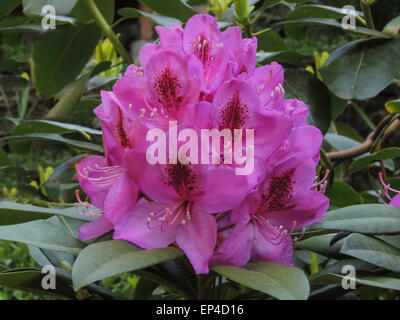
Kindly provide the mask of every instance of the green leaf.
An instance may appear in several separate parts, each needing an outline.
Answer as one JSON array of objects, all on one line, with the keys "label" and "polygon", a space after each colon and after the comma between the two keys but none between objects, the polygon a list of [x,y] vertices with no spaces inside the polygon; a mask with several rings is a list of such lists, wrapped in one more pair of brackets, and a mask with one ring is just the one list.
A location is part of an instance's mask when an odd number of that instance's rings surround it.
[{"label": "green leaf", "polygon": [[400,46],[400,39],[387,40],[377,39],[370,39],[368,40],[357,40],[349,43],[333,52],[324,65],[320,70],[322,76],[329,89],[336,95],[343,99],[349,99],[364,100],[374,97],[386,87],[400,77]]},{"label": "green leaf", "polygon": [[330,243],[335,234],[326,234],[312,237],[307,239],[296,242],[295,247],[311,251],[330,258],[339,259],[343,258],[345,256],[339,253],[344,240],[340,240],[331,246]]},{"label": "green leaf", "polygon": [[136,18],[142,16],[152,19],[157,25],[160,25],[168,28],[172,27],[175,23],[181,24],[183,23],[179,20],[171,17],[162,16],[142,11],[139,10],[134,8],[123,8],[119,10],[118,9],[118,14],[124,17],[131,18]]},{"label": "green leaf", "polygon": [[[322,19],[342,19],[346,14],[342,13],[342,9],[334,7],[322,5],[304,5],[296,8],[291,12],[287,16],[286,20],[295,20],[306,19],[307,22],[309,18],[313,19],[317,18]],[[285,33],[289,36],[296,39],[301,39],[306,36],[307,28],[307,24],[300,24],[296,23],[295,25],[285,25]],[[362,15],[362,13],[358,13],[358,15]]]},{"label": "green leaf", "polygon": [[172,17],[180,20],[181,21],[185,22],[191,17],[198,13],[194,9],[181,0],[171,0],[167,1],[163,0],[138,0],[143,4],[149,8],[163,16]]},{"label": "green leaf", "polygon": [[264,65],[264,64],[268,64],[274,61],[283,64],[288,64],[301,67],[306,65],[305,61],[309,57],[307,56],[295,51],[278,51],[276,52],[257,52],[257,62],[258,62]]},{"label": "green leaf", "polygon": [[361,136],[360,135],[355,128],[347,124],[341,122],[337,122],[336,120],[335,125],[336,129],[339,135],[345,136],[349,138],[350,138],[355,141],[362,142],[364,141],[364,138]]},{"label": "green leaf", "polygon": [[363,204],[359,205],[350,206],[331,211],[326,214],[324,220],[318,223],[312,225],[312,229],[337,230],[362,233],[367,234],[391,234],[400,232],[400,208],[395,207],[382,204]]},{"label": "green leaf", "polygon": [[5,91],[18,89],[19,88],[24,88],[28,85],[28,81],[25,79],[17,75],[7,74],[1,74],[0,72],[0,85]]},{"label": "green leaf", "polygon": [[93,121],[96,117],[94,113],[93,112],[94,109],[101,104],[101,101],[97,99],[87,97],[83,97],[77,106],[77,107],[72,110],[70,118],[72,119],[69,122],[85,126],[91,126],[93,125]]},{"label": "green leaf", "polygon": [[11,165],[11,161],[10,161],[6,152],[1,148],[0,149],[0,167],[9,166]]},{"label": "green leaf", "polygon": [[348,105],[348,101],[346,100],[341,99],[335,95],[333,94],[331,94],[331,118],[332,120],[336,120],[339,115],[343,113]]},{"label": "green leaf", "polygon": [[37,293],[48,296],[52,296],[62,298],[75,299],[75,293],[71,286],[71,282],[66,278],[62,276],[60,276],[56,269],[56,289],[43,289],[42,284],[43,277],[47,274],[43,274],[40,269],[29,268],[31,269],[16,269],[4,271],[0,273],[0,286],[4,286],[10,288],[28,291]]},{"label": "green leaf", "polygon": [[48,97],[54,96],[66,85],[72,81],[77,77],[92,55],[95,48],[101,37],[101,33],[95,23],[88,23],[77,26],[68,25],[60,26],[55,30],[47,31],[41,39],[34,44],[33,53],[33,80],[38,91]]},{"label": "green leaf", "polygon": [[[39,23],[32,22],[32,19],[24,16],[19,16],[11,15],[1,20],[0,25],[0,32],[12,33],[33,32],[38,32],[43,33],[45,31]],[[11,40],[12,41],[8,44],[15,47],[15,40]],[[10,41],[5,37],[3,38],[5,44]],[[14,38],[16,37],[11,37]]]},{"label": "green leaf", "polygon": [[339,151],[352,148],[357,146],[360,144],[359,142],[347,137],[341,135],[329,133],[327,133],[324,137],[325,140],[333,147],[337,150]]},{"label": "green leaf", "polygon": [[0,138],[0,143],[7,141],[23,141],[42,140],[46,140],[64,143],[70,146],[81,150],[85,150],[99,153],[103,153],[103,149],[101,146],[94,144],[82,141],[74,140],[65,138],[57,134],[32,133],[30,134],[19,135],[13,136],[9,136]]},{"label": "green leaf", "polygon": [[6,271],[10,269],[9,268],[5,266],[0,264],[0,272]]},{"label": "green leaf", "polygon": [[52,5],[55,9],[57,15],[68,16],[71,11],[77,2],[79,0],[23,0],[23,7],[24,7],[23,11],[26,16],[42,16],[42,8],[46,5]]},{"label": "green leaf", "polygon": [[281,0],[265,0],[262,5],[261,9],[265,10],[278,4],[283,1]]},{"label": "green leaf", "polygon": [[143,250],[127,242],[118,240],[113,240],[95,243],[86,247],[78,257],[73,267],[72,275],[75,291],[91,283],[120,273],[138,270],[170,260],[174,259],[183,255],[182,251],[174,247],[170,247],[166,248],[149,250]]},{"label": "green leaf", "polygon": [[262,50],[266,52],[270,52],[283,51],[288,50],[288,48],[286,44],[282,38],[280,37],[278,33],[272,30],[267,30],[267,31],[260,33],[258,33],[257,38],[257,42],[258,50]]},{"label": "green leaf", "polygon": [[91,134],[97,135],[101,135],[102,133],[101,131],[86,127],[73,124],[66,123],[46,120],[29,120],[20,123],[19,125],[15,126],[11,132],[12,135],[16,135],[30,133],[48,133],[63,134],[82,131]]},{"label": "green leaf", "polygon": [[[395,290],[400,290],[400,279],[391,277],[384,276],[370,275],[365,275],[361,276],[357,275],[353,280],[356,282],[356,285],[364,285],[374,287],[390,289]],[[352,278],[346,275],[342,275],[335,274],[329,273],[323,274],[318,274],[311,278],[309,283],[316,284],[341,284],[345,276],[346,276],[346,281],[352,280]]]},{"label": "green leaf", "polygon": [[74,157],[62,163],[56,167],[46,183],[50,182],[50,183],[59,178],[60,178],[64,173],[69,174],[71,173],[66,173],[67,170],[74,170],[74,165],[79,162],[85,157],[88,155],[82,154],[79,155]]},{"label": "green leaf", "polygon": [[[304,19],[288,20],[276,23],[269,27],[273,28],[297,26],[307,26],[311,25],[324,26],[328,26],[338,28],[343,30],[342,24],[337,21],[333,19],[313,18],[302,18]],[[350,29],[346,30],[347,32],[374,37],[387,39],[391,37],[387,34],[371,29],[366,28],[357,26],[355,29]]]},{"label": "green leaf", "polygon": [[399,33],[400,29],[400,16],[398,16],[394,18],[384,27],[383,32],[393,35],[397,35]]},{"label": "green leaf", "polygon": [[[342,13],[342,9],[330,6],[322,5],[303,5],[305,6],[300,6],[288,14],[287,19],[293,20],[303,18],[321,18],[336,19],[340,19],[346,16],[346,13]],[[362,12],[356,12],[357,15],[362,16]]]},{"label": "green leaf", "polygon": [[308,123],[317,127],[324,133],[327,131],[330,125],[330,95],[328,90],[322,82],[315,78],[311,73],[304,70],[294,69],[295,70],[290,69],[285,71],[285,79],[284,86],[286,93],[285,98],[295,98],[302,101],[308,105],[310,113],[308,119]]},{"label": "green leaf", "polygon": [[299,4],[304,3],[310,1],[308,0],[287,0],[284,2],[293,3]]},{"label": "green leaf", "polygon": [[349,168],[350,172],[353,173],[358,171],[366,167],[372,162],[378,161],[381,160],[386,160],[393,159],[399,157],[400,157],[400,148],[394,147],[390,147],[392,148],[387,148],[377,152],[370,154],[366,156],[360,157],[353,161]]},{"label": "green leaf", "polygon": [[72,218],[85,221],[91,221],[94,219],[92,218],[80,215],[76,212],[75,208],[67,209],[44,208],[26,204],[21,204],[10,201],[2,200],[4,201],[0,201],[0,226],[16,224],[37,220],[50,218],[51,216],[58,215]]},{"label": "green leaf", "polygon": [[377,267],[367,262],[356,259],[343,259],[334,263],[326,265],[326,267],[317,274],[316,275],[316,276],[328,273],[341,274],[344,266],[350,265],[351,266],[358,272],[371,272],[376,271]]},{"label": "green leaf", "polygon": [[24,64],[20,62],[13,59],[6,58],[2,58],[0,61],[0,70],[6,71],[12,73],[17,73],[21,70],[20,69]]},{"label": "green leaf", "polygon": [[78,254],[85,245],[81,242],[74,238],[72,236],[48,221],[44,220],[39,220],[15,225],[3,226],[0,227],[0,239],[4,240],[20,242],[33,245],[42,248],[75,254]]},{"label": "green leaf", "polygon": [[260,262],[262,263],[249,264],[244,268],[240,268],[229,266],[215,266],[211,268],[214,271],[230,280],[240,284],[251,289],[259,291],[281,300],[305,300],[308,298],[310,289],[307,278],[303,271],[297,268],[278,263],[270,262],[271,263]]},{"label": "green leaf", "polygon": [[349,185],[336,179],[325,195],[330,199],[330,205],[337,207],[344,207],[357,204],[362,204],[363,200],[362,196]]},{"label": "green leaf", "polygon": [[134,299],[137,300],[146,300],[150,298],[152,294],[152,293],[159,285],[155,282],[147,280],[143,278],[140,278],[135,288],[134,293]]},{"label": "green leaf", "polygon": [[385,103],[385,106],[388,111],[388,112],[393,113],[399,113],[400,111],[400,99],[395,99],[397,100],[392,100]]},{"label": "green leaf", "polygon": [[397,272],[400,272],[400,250],[380,240],[367,236],[359,234],[352,234],[345,239],[341,252],[347,255],[352,256],[380,267]]},{"label": "green leaf", "polygon": [[[115,10],[115,0],[95,0],[94,2],[105,19],[110,26],[113,23]],[[74,7],[70,14],[71,16],[75,18],[79,21],[84,23],[93,19],[93,16],[88,8],[85,0],[79,0]]]},{"label": "green leaf", "polygon": [[400,235],[392,235],[390,236],[376,236],[376,238],[377,238],[399,249],[400,249]]},{"label": "green leaf", "polygon": [[72,270],[72,266],[74,259],[74,255],[67,253],[63,253],[59,252],[36,247],[28,244],[29,255],[36,261],[39,266],[50,265],[61,268],[65,269],[67,268]]},{"label": "green leaf", "polygon": [[22,0],[8,0],[6,1],[1,1],[0,6],[0,17],[2,17],[8,14],[12,11],[18,6],[20,5],[21,1]]},{"label": "green leaf", "polygon": [[60,100],[57,103],[48,113],[46,116],[47,119],[58,120],[65,120],[69,118],[73,110],[78,104],[86,88],[87,83],[89,79],[89,75],[85,75],[76,80],[70,84],[65,88],[62,91]]}]

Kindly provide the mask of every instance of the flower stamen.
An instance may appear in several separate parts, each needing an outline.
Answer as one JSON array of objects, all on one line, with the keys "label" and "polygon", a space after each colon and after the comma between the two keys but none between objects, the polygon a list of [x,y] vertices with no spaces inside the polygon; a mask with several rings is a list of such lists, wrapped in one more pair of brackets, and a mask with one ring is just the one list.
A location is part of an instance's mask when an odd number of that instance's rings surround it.
[{"label": "flower stamen", "polygon": [[[87,202],[82,201],[80,198],[80,191],[77,189],[75,192],[78,203],[75,203],[75,207],[78,213],[85,216],[91,217],[95,216],[99,216],[103,214],[104,212],[95,207],[91,204]],[[83,208],[81,211],[81,207],[80,209],[79,204],[83,206]],[[91,209],[96,209],[100,211],[94,211]]]}]

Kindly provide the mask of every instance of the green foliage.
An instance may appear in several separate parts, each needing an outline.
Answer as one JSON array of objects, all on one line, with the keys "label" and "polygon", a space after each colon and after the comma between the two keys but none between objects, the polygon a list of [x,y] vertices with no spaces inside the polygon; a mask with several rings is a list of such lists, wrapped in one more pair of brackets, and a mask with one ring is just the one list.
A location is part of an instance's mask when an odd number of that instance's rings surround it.
[{"label": "green foliage", "polygon": [[328,130],[330,123],[330,99],[329,92],[323,83],[311,75],[309,72],[301,70],[288,70],[285,74],[285,83],[284,85],[287,98],[295,98],[304,102],[309,106],[310,112],[308,120],[309,124],[316,126],[324,133]]},{"label": "green foliage", "polygon": [[90,245],[84,250],[75,263],[72,272],[74,287],[76,290],[98,280],[124,272],[139,270],[159,263],[177,258],[183,254],[179,249],[171,247],[162,249],[142,250],[126,242],[115,240],[110,241],[106,241]]},{"label": "green foliage", "polygon": [[[158,25],[169,27],[176,23],[182,25],[197,12],[193,6],[207,2],[200,0],[140,0],[151,12],[128,7],[115,12],[116,0],[45,0],[7,0],[0,3],[0,112],[1,116],[0,157],[0,299],[38,299],[51,297],[66,299],[115,299],[121,297],[132,299],[253,299],[305,299],[342,298],[348,292],[339,288],[346,275],[341,272],[344,265],[352,265],[356,270],[357,289],[350,291],[358,298],[397,298],[400,290],[400,208],[379,203],[388,202],[396,194],[391,191],[381,193],[378,171],[393,188],[400,188],[398,134],[400,103],[400,67],[399,12],[396,6],[384,14],[370,5],[372,1],[363,1],[355,29],[343,30],[341,1],[273,0],[251,1],[212,0],[207,9],[217,17],[221,28],[239,24],[245,37],[258,37],[257,65],[261,66],[276,60],[284,66],[286,98],[297,98],[309,105],[308,123],[319,128],[325,136],[317,175],[331,169],[326,194],[330,200],[330,207],[323,221],[308,227],[300,240],[295,243],[295,267],[268,262],[249,264],[243,267],[213,266],[209,275],[197,276],[181,251],[173,246],[163,249],[143,250],[123,241],[111,240],[111,234],[86,242],[78,240],[77,229],[92,219],[78,214],[73,205],[75,199],[74,190],[78,188],[74,164],[88,154],[103,154],[99,123],[94,120],[93,109],[100,104],[99,90],[109,89],[131,60],[115,31],[125,22],[130,27],[140,16],[148,17]],[[40,267],[48,263],[57,268],[57,291],[49,292],[42,289]],[[40,24],[43,4],[53,4],[57,11],[57,29],[44,32]],[[22,3],[23,15],[9,14]],[[43,168],[50,168],[45,176]],[[392,117],[384,118],[388,111]]]},{"label": "green foliage", "polygon": [[56,30],[46,33],[39,41],[35,43],[33,51],[33,80],[38,91],[48,97],[54,96],[66,85],[72,81],[77,77],[92,55],[95,48],[100,38],[101,34],[97,27],[94,23],[86,23],[78,26],[67,25],[58,27]]},{"label": "green foliage", "polygon": [[387,40],[383,39],[370,39],[368,40],[358,40],[340,48],[334,52],[321,70],[322,76],[328,87],[334,94],[343,99],[351,99],[362,100],[374,97],[386,87],[400,77],[400,59],[398,53],[400,49],[400,41],[396,39]]},{"label": "green foliage", "polygon": [[299,269],[276,263],[258,263],[256,264],[250,264],[244,268],[239,268],[228,266],[217,266],[212,268],[212,270],[232,281],[239,283],[247,287],[264,293],[278,299],[289,300],[306,300],[309,294],[309,286],[308,281],[304,273]]}]

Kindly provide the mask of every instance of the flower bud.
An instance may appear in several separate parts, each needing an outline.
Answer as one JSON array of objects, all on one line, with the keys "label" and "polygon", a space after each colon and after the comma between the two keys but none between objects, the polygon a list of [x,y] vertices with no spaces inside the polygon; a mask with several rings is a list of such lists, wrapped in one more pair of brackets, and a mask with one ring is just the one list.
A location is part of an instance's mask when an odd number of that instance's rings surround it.
[{"label": "flower bud", "polygon": [[235,14],[238,20],[242,21],[247,19],[249,16],[254,7],[249,7],[248,2],[248,0],[234,0],[235,12]]}]

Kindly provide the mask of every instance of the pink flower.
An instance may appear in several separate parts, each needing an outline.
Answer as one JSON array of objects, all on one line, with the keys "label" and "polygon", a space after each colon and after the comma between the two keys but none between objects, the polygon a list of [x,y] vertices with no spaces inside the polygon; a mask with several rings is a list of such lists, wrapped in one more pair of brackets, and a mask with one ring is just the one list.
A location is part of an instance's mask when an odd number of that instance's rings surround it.
[{"label": "pink flower", "polygon": [[211,213],[227,211],[238,205],[244,198],[248,191],[246,176],[236,176],[233,167],[219,167],[211,165],[174,164],[164,164],[149,165],[145,153],[135,150],[128,150],[127,154],[129,173],[134,179],[142,192],[156,202],[143,202],[137,206],[115,226],[114,238],[129,241],[143,248],[148,249],[166,247],[175,242],[187,255],[197,273],[208,273],[208,262],[214,251],[217,233],[215,217]]},{"label": "pink flower", "polygon": [[398,194],[390,201],[390,205],[397,206],[395,207],[400,207],[400,195]]},{"label": "pink flower", "polygon": [[199,61],[193,57],[186,57],[170,51],[164,50],[159,50],[149,58],[148,63],[141,69],[134,66],[128,68],[124,76],[118,80],[114,88],[114,93],[126,115],[134,120],[140,117],[152,121],[155,126],[167,128],[169,120],[175,120],[182,121],[185,117],[187,110],[198,102],[202,80],[202,67]]},{"label": "pink flower", "polygon": [[[291,235],[294,230],[321,220],[328,207],[329,201],[323,194],[317,191],[314,183],[316,163],[314,159],[322,141],[322,136],[318,129],[311,127],[302,127],[294,130],[286,143],[274,154],[269,162],[269,169],[266,178],[257,191],[249,195],[242,204],[233,210],[231,221],[236,224],[227,237],[218,248],[212,259],[212,264],[228,264],[236,266],[241,266],[247,263],[251,257],[253,261],[274,261],[293,265],[293,252]],[[313,144],[305,142],[313,136]]]},{"label": "pink flower", "polygon": [[[385,183],[383,178],[383,174],[381,171],[379,174],[379,179],[384,189],[384,194],[386,198],[389,202],[389,205],[400,207],[400,191],[393,188],[388,184]],[[381,190],[380,189],[378,193],[380,198],[383,203],[387,203],[383,198]],[[392,199],[391,195],[389,193],[389,191],[390,191],[396,194]]]},{"label": "pink flower", "polygon": [[[294,230],[321,219],[328,206],[328,199],[321,193],[327,185],[314,183],[322,138],[321,131],[307,124],[308,106],[297,100],[284,100],[284,69],[276,63],[256,68],[257,38],[243,39],[240,27],[231,27],[221,33],[214,17],[200,14],[192,17],[183,30],[178,24],[170,28],[156,27],[160,39],[159,44],[148,44],[142,48],[139,58],[142,67],[129,66],[122,78],[117,81],[112,92],[102,92],[102,103],[95,111],[102,124],[105,157],[95,156],[88,157],[77,166],[79,184],[91,200],[91,204],[78,200],[84,206],[85,214],[98,215],[99,219],[83,226],[79,231],[80,239],[90,239],[115,229],[113,239],[125,240],[145,249],[160,248],[175,245],[184,251],[198,274],[209,272],[209,263],[241,266],[250,261],[277,261],[293,265],[293,241],[290,236]],[[254,154],[254,165],[248,175],[236,175],[236,169],[244,164],[234,157],[232,162],[225,163],[224,145],[220,145],[221,163],[205,164],[171,162],[169,154],[166,164],[150,163],[146,154],[150,144],[147,140],[148,129],[159,129],[169,137],[173,133],[169,121],[177,121],[177,129],[186,128],[199,132],[203,129],[226,130],[234,139],[230,142],[231,152],[238,145],[242,155]],[[254,145],[247,146],[248,131],[254,134]],[[206,151],[205,158],[213,159],[215,149]]]},{"label": "pink flower", "polygon": [[[255,87],[250,83],[243,80],[233,79],[224,83],[217,91],[209,108],[211,121],[210,128],[218,128],[219,130],[230,129],[233,137],[236,129],[254,129],[255,171],[248,177],[250,184],[254,187],[258,185],[264,177],[268,158],[285,140],[289,134],[292,128],[292,122],[289,116],[269,108],[263,108]],[[247,152],[243,149],[243,155]],[[246,136],[243,135],[243,141]]]},{"label": "pink flower", "polygon": [[95,111],[96,115],[100,118],[102,125],[104,146],[106,157],[96,156],[87,157],[76,166],[78,176],[78,180],[83,190],[90,198],[91,204],[81,201],[79,197],[79,191],[77,191],[77,197],[79,202],[84,208],[83,214],[100,216],[97,220],[86,224],[78,230],[80,239],[83,240],[94,238],[112,230],[114,225],[118,223],[122,216],[134,207],[138,196],[139,190],[135,183],[126,173],[126,169],[123,163],[124,153],[124,149],[140,145],[141,141],[140,134],[141,127],[137,125],[133,126],[132,122],[127,119],[119,107],[114,94],[102,91],[102,104]]},{"label": "pink flower", "polygon": [[241,31],[241,27],[230,27],[224,32],[220,32],[216,19],[210,15],[198,14],[189,19],[184,29],[176,24],[171,28],[155,27],[160,39],[160,45],[154,44],[148,44],[143,47],[140,56],[141,65],[145,68],[151,58],[150,57],[163,49],[172,51],[183,55],[196,57],[201,63],[203,67],[203,76],[205,87],[202,87],[203,93],[209,101],[213,96],[216,90],[226,81],[241,74],[247,74],[252,75],[256,66],[256,59],[257,39],[254,37],[250,39],[242,39]]}]

